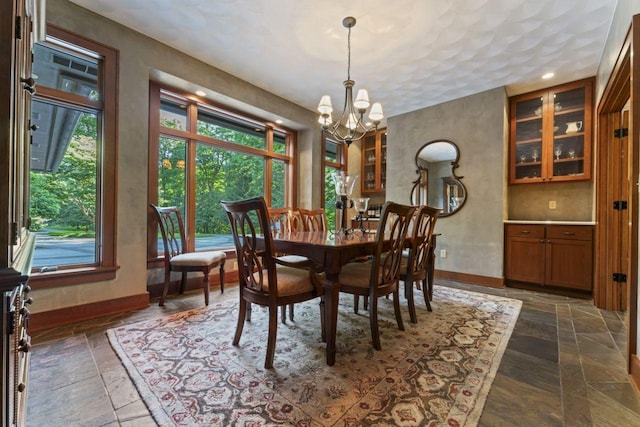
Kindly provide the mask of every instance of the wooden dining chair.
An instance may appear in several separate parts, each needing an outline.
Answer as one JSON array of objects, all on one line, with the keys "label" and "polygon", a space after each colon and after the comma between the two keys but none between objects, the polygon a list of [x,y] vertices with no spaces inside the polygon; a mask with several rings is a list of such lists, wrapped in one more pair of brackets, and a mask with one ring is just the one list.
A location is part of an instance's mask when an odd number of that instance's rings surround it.
[{"label": "wooden dining chair", "polygon": [[411,221],[409,233],[410,237],[409,241],[410,243],[408,250],[404,250],[400,268],[401,274],[400,278],[404,283],[404,291],[412,323],[417,323],[417,318],[415,306],[413,289],[415,284],[422,287],[425,303],[428,311],[432,311],[430,300],[431,290],[427,279],[431,253],[430,249],[433,234],[436,222],[441,209],[423,205],[418,208]]},{"label": "wooden dining chair", "polygon": [[282,208],[268,207],[267,211],[270,227],[271,232],[286,232],[291,229],[290,225],[291,219],[291,209],[286,207]]},{"label": "wooden dining chair", "polygon": [[416,208],[391,202],[387,202],[384,206],[377,230],[376,235],[377,242],[372,259],[366,262],[355,262],[346,264],[339,273],[340,291],[354,295],[354,310],[357,314],[358,296],[362,296],[368,299],[368,307],[373,347],[377,350],[381,350],[377,316],[378,298],[392,294],[396,321],[400,330],[404,330],[400,311],[398,286],[402,254],[409,222]]},{"label": "wooden dining chair", "polygon": [[303,227],[305,231],[327,231],[327,218],[324,209],[307,209],[297,208],[301,218]]},{"label": "wooden dining chair", "polygon": [[[278,320],[278,307],[309,300],[319,297],[323,298],[322,280],[317,276],[313,263],[308,262],[307,268],[294,268],[283,264],[274,254],[272,234],[270,228],[266,204],[262,196],[241,201],[221,203],[227,213],[234,239],[239,273],[240,301],[237,326],[232,345],[239,344],[245,320],[250,320],[250,308],[252,303],[268,307],[269,319],[267,349],[265,359],[265,368],[269,370],[273,366]],[[320,317],[322,333],[324,337],[324,303],[320,303]],[[257,240],[260,232],[263,237],[263,245]]]},{"label": "wooden dining chair", "polygon": [[[285,232],[303,230],[303,225],[302,218],[298,212],[286,207],[282,208],[268,207],[267,210],[271,232]],[[304,257],[296,255],[276,254],[280,260],[292,267],[300,266],[305,269],[308,263],[308,259]],[[289,317],[292,322],[294,319],[294,305],[290,303],[289,310]],[[286,306],[283,306],[281,316],[282,323],[286,323]]]},{"label": "wooden dining chair", "polygon": [[189,252],[187,248],[185,230],[180,212],[177,207],[160,207],[152,204],[151,206],[156,214],[164,245],[164,263],[165,267],[164,286],[159,305],[163,306],[167,296],[170,283],[171,272],[181,272],[182,276],[179,291],[181,295],[185,290],[188,273],[201,271],[204,275],[203,284],[205,301],[205,305],[209,305],[209,274],[212,269],[219,266],[221,294],[224,290],[224,270],[226,255],[224,251],[211,251]]}]

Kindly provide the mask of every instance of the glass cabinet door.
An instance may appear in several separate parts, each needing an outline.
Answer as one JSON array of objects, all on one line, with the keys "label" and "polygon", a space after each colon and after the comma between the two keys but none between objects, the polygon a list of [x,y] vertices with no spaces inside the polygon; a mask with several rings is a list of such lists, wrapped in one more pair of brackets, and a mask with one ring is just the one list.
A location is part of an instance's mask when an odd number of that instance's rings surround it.
[{"label": "glass cabinet door", "polygon": [[550,94],[554,102],[553,115],[553,167],[550,175],[554,177],[579,177],[584,175],[585,169],[585,101],[585,87],[580,87],[571,90],[555,92]]},{"label": "glass cabinet door", "polygon": [[510,184],[545,182],[554,182],[590,179],[591,165],[591,136],[593,79],[587,79],[513,97],[510,100]]},{"label": "glass cabinet door", "polygon": [[361,179],[363,184],[362,188],[362,192],[370,192],[375,191],[376,187],[376,136],[374,132],[365,136],[363,140],[362,161],[363,166]]},{"label": "glass cabinet door", "polygon": [[515,104],[515,117],[513,122],[516,128],[512,130],[512,137],[515,142],[511,161],[515,168],[513,175],[516,180],[524,180],[541,181],[543,176],[542,162],[543,150],[543,120],[544,96],[538,96],[524,100]]}]

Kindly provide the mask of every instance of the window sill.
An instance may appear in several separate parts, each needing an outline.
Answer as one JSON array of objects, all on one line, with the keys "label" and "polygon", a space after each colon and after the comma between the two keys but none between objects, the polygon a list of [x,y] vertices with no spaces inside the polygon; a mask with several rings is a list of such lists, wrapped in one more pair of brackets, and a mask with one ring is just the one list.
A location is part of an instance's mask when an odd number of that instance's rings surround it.
[{"label": "window sill", "polygon": [[119,268],[119,266],[111,267],[89,267],[56,271],[43,273],[33,273],[30,275],[29,284],[33,290],[52,288],[73,285],[113,280],[116,276],[116,272]]}]

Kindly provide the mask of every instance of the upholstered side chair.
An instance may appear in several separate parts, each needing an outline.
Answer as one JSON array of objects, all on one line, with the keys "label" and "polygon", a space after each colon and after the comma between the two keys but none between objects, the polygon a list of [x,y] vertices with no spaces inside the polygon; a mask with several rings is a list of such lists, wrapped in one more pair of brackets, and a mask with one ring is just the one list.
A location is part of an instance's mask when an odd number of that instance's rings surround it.
[{"label": "upholstered side chair", "polygon": [[204,273],[203,285],[204,289],[205,305],[209,305],[209,274],[212,269],[219,267],[220,279],[220,290],[224,293],[224,268],[226,257],[225,251],[217,251],[188,252],[187,248],[184,224],[179,209],[175,207],[160,207],[152,204],[151,206],[156,215],[162,237],[164,248],[164,263],[165,267],[164,286],[159,305],[163,306],[167,297],[170,283],[171,272],[181,272],[182,276],[179,291],[181,295],[185,290],[188,272],[200,272]]}]

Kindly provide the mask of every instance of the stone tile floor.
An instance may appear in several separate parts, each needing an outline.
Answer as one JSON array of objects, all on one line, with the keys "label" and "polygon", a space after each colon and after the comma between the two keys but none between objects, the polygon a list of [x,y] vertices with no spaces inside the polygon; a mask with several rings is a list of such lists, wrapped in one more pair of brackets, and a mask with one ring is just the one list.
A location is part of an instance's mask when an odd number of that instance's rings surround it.
[{"label": "stone tile floor", "polygon": [[[628,378],[625,367],[626,330],[624,313],[605,311],[595,308],[590,301],[510,288],[496,289],[458,283],[442,281],[436,284],[515,298],[523,301],[523,307],[485,405],[479,426],[640,426],[640,402]],[[93,320],[34,333],[27,410],[27,426],[156,426],[123,367],[108,343],[105,331],[116,326],[165,315],[203,305],[202,295],[199,291],[168,299],[165,308],[158,307],[155,300],[148,309]],[[221,296],[216,292],[212,292],[213,299]]]}]

